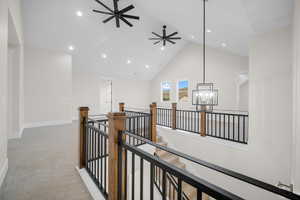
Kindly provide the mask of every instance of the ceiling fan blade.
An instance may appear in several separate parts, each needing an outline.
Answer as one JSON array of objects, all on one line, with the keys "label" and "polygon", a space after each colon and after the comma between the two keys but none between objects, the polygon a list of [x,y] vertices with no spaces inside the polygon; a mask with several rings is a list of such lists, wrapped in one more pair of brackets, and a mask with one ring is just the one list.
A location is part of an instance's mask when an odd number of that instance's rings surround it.
[{"label": "ceiling fan blade", "polygon": [[114,16],[111,16],[108,18],[104,20],[103,19],[103,23],[106,23],[114,18],[116,16],[112,15]]},{"label": "ceiling fan blade", "polygon": [[136,19],[134,20],[138,20],[141,18],[138,16],[128,15],[122,14],[121,16],[125,18]]},{"label": "ceiling fan blade", "polygon": [[160,38],[161,38],[163,37],[158,34],[154,32],[152,32],[152,34]]},{"label": "ceiling fan blade", "polygon": [[129,21],[122,17],[119,18],[129,26],[132,27],[133,26]]},{"label": "ceiling fan blade", "polygon": [[113,13],[114,11],[107,6],[105,4],[98,0],[94,0],[108,10]]},{"label": "ceiling fan blade", "polygon": [[153,44],[155,45],[161,42],[161,40],[156,42]]},{"label": "ceiling fan blade", "polygon": [[183,38],[179,37],[170,37],[167,39],[172,40],[181,40]]},{"label": "ceiling fan blade", "polygon": [[149,38],[149,40],[161,40],[161,38]]},{"label": "ceiling fan blade", "polygon": [[165,40],[173,44],[176,44],[176,42],[174,42],[168,39]]},{"label": "ceiling fan blade", "polygon": [[117,0],[113,0],[114,7],[114,11],[116,12],[120,11],[118,9],[118,5]]},{"label": "ceiling fan blade", "polygon": [[177,32],[175,32],[171,34],[166,37],[171,37],[179,33]]},{"label": "ceiling fan blade", "polygon": [[120,19],[117,15],[115,18],[116,18],[116,24],[117,28],[120,28]]},{"label": "ceiling fan blade", "polygon": [[131,6],[128,6],[125,8],[119,11],[120,14],[122,14],[131,10],[135,8],[133,5],[129,5]]},{"label": "ceiling fan blade", "polygon": [[113,15],[113,13],[103,11],[97,10],[93,10],[93,12],[104,14],[111,15]]}]

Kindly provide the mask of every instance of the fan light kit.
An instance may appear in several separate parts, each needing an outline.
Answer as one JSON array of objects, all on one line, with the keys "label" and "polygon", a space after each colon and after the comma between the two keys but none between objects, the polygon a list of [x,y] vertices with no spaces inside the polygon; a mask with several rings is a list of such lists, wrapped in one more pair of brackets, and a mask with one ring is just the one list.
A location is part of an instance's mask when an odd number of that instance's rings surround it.
[{"label": "fan light kit", "polygon": [[154,44],[155,45],[161,42],[163,42],[163,46],[166,46],[166,42],[168,42],[172,44],[176,44],[177,43],[172,40],[179,40],[182,38],[180,37],[173,37],[179,33],[177,32],[175,32],[171,34],[167,35],[166,30],[167,26],[165,24],[163,27],[163,32],[162,30],[163,34],[161,35],[160,35],[154,32],[151,33],[157,37],[153,38],[149,38],[149,40],[153,40],[155,41]]},{"label": "fan light kit", "polygon": [[107,19],[103,20],[103,23],[106,23],[115,18],[116,22],[116,27],[119,28],[120,26],[120,20],[127,24],[127,25],[131,27],[134,26],[126,19],[132,19],[137,20],[141,19],[137,16],[130,15],[124,14],[127,12],[135,8],[133,5],[130,5],[126,7],[123,9],[119,10],[118,1],[120,0],[113,0],[114,8],[115,9],[112,9],[99,0],[94,0],[106,9],[108,11],[93,10],[93,12],[102,14],[110,16]]}]

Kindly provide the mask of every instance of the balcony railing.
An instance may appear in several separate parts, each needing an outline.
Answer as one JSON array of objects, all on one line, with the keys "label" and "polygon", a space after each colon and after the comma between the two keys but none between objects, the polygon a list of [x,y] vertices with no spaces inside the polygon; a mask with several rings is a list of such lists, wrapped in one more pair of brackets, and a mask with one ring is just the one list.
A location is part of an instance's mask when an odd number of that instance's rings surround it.
[{"label": "balcony railing", "polygon": [[207,136],[239,143],[246,144],[248,143],[248,114],[230,111],[216,112],[207,112],[192,110],[180,110],[176,108],[176,104],[172,104],[172,108],[157,108],[157,125],[171,128],[189,132],[199,134],[203,136]]},{"label": "balcony railing", "polygon": [[[194,188],[196,196],[192,199],[202,200],[204,196],[213,199],[245,199],[233,191],[226,190],[218,185],[218,183],[205,180],[158,157],[145,149],[149,148],[167,152],[201,167],[209,169],[217,176],[223,176],[223,178],[233,178],[244,184],[249,184],[250,188],[257,187],[260,191],[264,191],[276,196],[296,200],[300,199],[300,196],[267,183],[199,159],[167,147],[156,143],[156,107],[153,103],[149,113],[138,113],[129,111],[116,113],[109,113],[106,118],[102,116],[92,117],[88,115],[88,108],[80,108],[80,156],[79,165],[81,169],[85,168],[91,178],[103,195],[105,199],[114,200],[154,199],[185,200],[189,200],[189,198],[185,193],[185,186],[188,185]],[[129,128],[129,124],[135,124],[135,128]],[[129,122],[131,118],[135,121]]]}]

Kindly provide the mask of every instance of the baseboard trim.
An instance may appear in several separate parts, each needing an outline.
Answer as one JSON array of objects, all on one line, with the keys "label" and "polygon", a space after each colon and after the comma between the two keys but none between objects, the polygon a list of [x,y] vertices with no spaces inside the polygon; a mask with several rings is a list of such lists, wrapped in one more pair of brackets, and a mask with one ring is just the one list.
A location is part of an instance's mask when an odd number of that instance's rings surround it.
[{"label": "baseboard trim", "polygon": [[24,129],[24,127],[22,127],[19,132],[19,138],[22,138],[23,133]]},{"label": "baseboard trim", "polygon": [[76,169],[78,172],[81,178],[84,183],[90,194],[94,200],[105,200],[105,199],[95,184],[90,177],[85,169],[79,169],[77,166]]},{"label": "baseboard trim", "polygon": [[0,168],[1,166],[0,171],[0,189],[2,185],[6,176],[8,169],[8,159],[6,158],[2,167],[1,165]]},{"label": "baseboard trim", "polygon": [[20,128],[20,130],[15,132],[14,136],[15,134],[15,137],[8,137],[8,140],[17,139],[21,139],[22,138],[23,130],[24,132],[24,127]]},{"label": "baseboard trim", "polygon": [[71,124],[72,122],[72,120],[68,121],[70,120],[61,120],[59,121],[46,121],[42,122],[26,123],[24,126],[24,128],[35,128],[49,126],[55,126],[60,125]]}]

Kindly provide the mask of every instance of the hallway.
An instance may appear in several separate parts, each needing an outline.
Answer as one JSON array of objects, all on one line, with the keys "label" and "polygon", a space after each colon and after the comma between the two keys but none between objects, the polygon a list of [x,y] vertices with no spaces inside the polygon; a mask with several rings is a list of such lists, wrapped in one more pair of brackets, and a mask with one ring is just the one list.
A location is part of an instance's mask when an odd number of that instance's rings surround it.
[{"label": "hallway", "polygon": [[44,200],[88,200],[92,199],[89,194],[75,168],[78,161],[78,138],[77,123],[73,123],[72,125],[68,125],[49,127],[25,129],[21,140],[9,140],[8,147],[9,170],[0,193],[0,200],[31,200],[35,199]]}]

